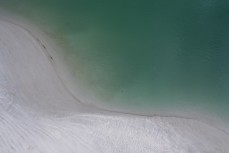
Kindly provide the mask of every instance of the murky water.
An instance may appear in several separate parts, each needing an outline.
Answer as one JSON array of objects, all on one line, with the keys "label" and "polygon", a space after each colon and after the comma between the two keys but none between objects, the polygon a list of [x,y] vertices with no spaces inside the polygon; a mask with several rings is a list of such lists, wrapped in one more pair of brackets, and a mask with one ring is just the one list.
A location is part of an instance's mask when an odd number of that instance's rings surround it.
[{"label": "murky water", "polygon": [[37,1],[33,0],[0,0],[0,6],[32,20],[42,28],[51,27],[50,35],[57,40],[64,49],[63,52],[66,60],[71,68],[71,72],[78,81],[100,99],[101,103],[126,107],[139,108],[143,109],[156,107],[187,107],[202,108],[208,110],[213,110],[227,116],[229,112],[229,93],[229,21],[229,2],[225,0],[218,1],[212,0],[195,0],[189,1],[185,0],[165,1],[157,0],[151,1],[147,0],[137,1],[130,0],[120,1],[64,0],[41,0]]}]

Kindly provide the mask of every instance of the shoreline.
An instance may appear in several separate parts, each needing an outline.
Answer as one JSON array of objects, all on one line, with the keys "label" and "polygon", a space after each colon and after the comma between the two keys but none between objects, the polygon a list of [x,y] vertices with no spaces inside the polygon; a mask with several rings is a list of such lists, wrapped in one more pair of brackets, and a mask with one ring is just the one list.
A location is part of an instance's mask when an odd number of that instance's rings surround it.
[{"label": "shoreline", "polygon": [[[110,110],[82,102],[69,90],[63,79],[64,68],[60,77],[56,67],[53,63],[61,62],[57,55],[54,54],[57,47],[37,30],[24,22],[19,22],[8,19],[14,23],[5,22],[0,19],[0,34],[1,38],[0,45],[0,117],[0,128],[2,139],[0,139],[0,144],[4,144],[4,147],[0,147],[1,152],[17,152],[18,150],[22,152],[40,151],[47,152],[69,152],[73,151],[88,152],[117,152],[121,151],[128,152],[163,152],[167,151],[169,153],[181,151],[188,153],[190,148],[197,152],[216,152],[218,148],[229,151],[227,144],[229,143],[229,135],[226,126],[213,122],[204,121],[204,119],[181,116],[168,114],[141,115],[136,113],[122,112]],[[67,75],[64,79],[68,79]],[[60,69],[64,67],[58,67]]]},{"label": "shoreline", "polygon": [[[0,16],[0,21],[8,22],[13,25],[18,26],[27,32],[37,41],[40,46],[41,50],[46,56],[47,59],[55,72],[58,79],[62,86],[73,99],[77,102],[76,105],[82,107],[87,111],[84,112],[90,111],[96,113],[108,114],[133,116],[152,117],[157,117],[178,118],[190,120],[195,120],[209,125],[216,128],[220,129],[228,134],[229,134],[228,124],[221,120],[217,121],[219,118],[212,116],[206,112],[202,114],[199,112],[190,112],[170,111],[166,111],[166,110],[153,113],[151,112],[143,114],[142,112],[134,112],[131,110],[129,111],[125,109],[124,110],[110,109],[105,106],[104,107],[100,105],[98,107],[95,103],[85,102],[76,96],[77,91],[71,87],[73,86],[76,88],[74,85],[73,80],[68,72],[68,69],[62,58],[56,54],[60,51],[54,51],[57,50],[61,50],[55,42],[54,42],[48,37],[39,29],[26,20],[21,18],[17,18],[12,16],[6,15],[2,20],[2,16]],[[80,98],[81,97],[85,97],[87,100],[86,96],[89,93],[83,94],[81,90],[77,90],[79,91],[78,95],[81,94]],[[223,126],[218,127],[212,126],[216,124]],[[72,86],[71,85],[69,89],[69,84],[73,85]]]}]

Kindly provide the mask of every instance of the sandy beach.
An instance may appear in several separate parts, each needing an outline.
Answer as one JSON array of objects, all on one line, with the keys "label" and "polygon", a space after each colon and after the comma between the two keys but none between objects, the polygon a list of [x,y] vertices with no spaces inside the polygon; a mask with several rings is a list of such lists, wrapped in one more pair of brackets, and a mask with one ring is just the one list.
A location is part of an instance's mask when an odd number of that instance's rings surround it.
[{"label": "sandy beach", "polygon": [[157,115],[151,116],[137,115],[125,113],[111,112],[82,103],[89,95],[83,93],[73,94],[69,88],[70,81],[65,82],[71,77],[67,76],[63,79],[66,70],[59,63],[61,59],[55,53],[56,46],[54,45],[37,30],[26,25],[10,19],[2,19],[0,22],[0,152],[5,153],[71,153],[75,152],[86,153],[92,152],[99,153],[130,153],[134,152],[145,153],[150,153],[154,152],[161,153],[188,153],[195,152],[206,153],[210,152],[225,153],[229,153],[229,137],[226,126],[224,130],[220,126],[212,126],[196,119],[186,117],[182,117]]}]

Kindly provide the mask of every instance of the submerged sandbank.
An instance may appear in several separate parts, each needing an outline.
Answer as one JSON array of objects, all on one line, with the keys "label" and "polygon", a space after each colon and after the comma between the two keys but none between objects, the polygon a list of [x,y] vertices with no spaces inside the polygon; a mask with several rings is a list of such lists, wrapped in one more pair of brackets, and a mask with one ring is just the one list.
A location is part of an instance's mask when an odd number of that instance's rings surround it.
[{"label": "submerged sandbank", "polygon": [[[228,152],[229,137],[226,131],[221,129],[221,126],[211,126],[195,119],[176,116],[161,115],[147,116],[133,115],[109,111],[94,107],[90,105],[84,105],[83,101],[68,91],[65,82],[58,76],[58,72],[55,69],[55,64],[59,62],[56,58],[59,57],[51,51],[57,46],[53,46],[34,28],[30,29],[24,25],[11,20],[5,21],[1,20],[0,23],[0,110],[0,136],[1,152],[50,152],[54,153],[63,152],[67,153],[75,151],[84,153],[91,152],[140,152],[144,153],[149,152],[166,152],[170,153],[179,152]],[[64,76],[64,69],[61,73],[62,78]],[[83,94],[81,97],[90,95]]]}]

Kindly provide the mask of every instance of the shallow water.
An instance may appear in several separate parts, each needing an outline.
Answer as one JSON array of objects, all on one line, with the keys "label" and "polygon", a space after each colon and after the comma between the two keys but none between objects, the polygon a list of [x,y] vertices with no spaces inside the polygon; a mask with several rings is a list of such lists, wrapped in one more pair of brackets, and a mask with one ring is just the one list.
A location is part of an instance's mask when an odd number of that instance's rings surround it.
[{"label": "shallow water", "polygon": [[50,0],[23,0],[19,1],[11,0],[6,1],[0,0],[0,6],[5,9],[14,12],[31,20],[49,33],[51,37],[59,41],[59,45],[64,47],[63,52],[66,60],[71,68],[71,72],[74,77],[104,104],[140,109],[150,109],[156,107],[165,108],[192,107],[195,109],[204,109],[208,111],[220,112],[221,115],[228,116],[229,98],[229,54],[228,50],[229,46],[228,40],[229,36],[229,3],[224,0],[219,1],[209,0],[196,0],[190,1],[176,0],[171,2],[158,0],[150,1],[146,0],[140,1],[113,1],[57,0],[54,2]]}]

